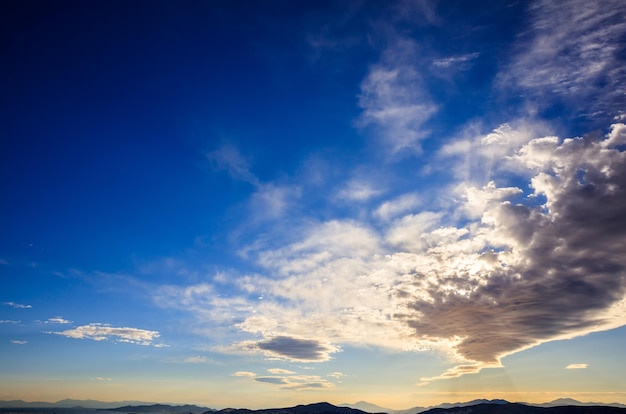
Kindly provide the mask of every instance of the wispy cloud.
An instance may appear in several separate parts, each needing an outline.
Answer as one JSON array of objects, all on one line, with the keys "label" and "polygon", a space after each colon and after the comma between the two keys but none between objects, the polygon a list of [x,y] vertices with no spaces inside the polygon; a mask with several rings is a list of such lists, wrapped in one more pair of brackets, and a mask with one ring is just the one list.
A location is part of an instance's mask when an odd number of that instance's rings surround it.
[{"label": "wispy cloud", "polygon": [[374,187],[372,184],[362,181],[356,180],[352,180],[347,183],[345,187],[341,189],[338,193],[338,198],[353,201],[365,201],[377,196],[381,194],[383,191]]},{"label": "wispy cloud", "polygon": [[28,341],[22,340],[12,340],[10,341],[12,344],[19,345],[24,345],[28,343]]},{"label": "wispy cloud", "polygon": [[206,363],[209,361],[207,357],[205,356],[192,356],[184,359],[183,362],[193,364],[201,364]]},{"label": "wispy cloud", "polygon": [[32,306],[27,304],[20,304],[13,302],[3,302],[3,305],[9,306],[18,309],[28,309],[32,308]]},{"label": "wispy cloud", "polygon": [[153,331],[135,328],[125,327],[112,327],[106,324],[94,323],[93,324],[83,325],[69,330],[58,332],[49,332],[51,333],[64,336],[69,338],[82,339],[89,339],[97,341],[105,341],[110,340],[116,342],[128,343],[149,346],[154,346],[158,347],[164,344],[155,344],[153,341],[160,337],[159,331]]},{"label": "wispy cloud", "polygon": [[256,186],[260,184],[259,180],[251,171],[249,162],[241,153],[237,147],[231,144],[224,144],[224,145],[215,150],[206,154],[207,159],[214,168],[218,170],[225,170],[232,178],[246,182]]},{"label": "wispy cloud", "polygon": [[480,56],[479,52],[472,53],[455,56],[445,58],[441,58],[433,60],[432,65],[438,69],[442,69],[455,68],[464,69],[467,67],[468,63],[474,60]]},{"label": "wispy cloud", "polygon": [[0,324],[17,324],[21,322],[18,320],[0,320]]},{"label": "wispy cloud", "polygon": [[575,102],[576,110],[588,102],[591,106],[590,111],[608,111],[612,117],[617,110],[622,110],[624,101],[624,84],[626,73],[620,58],[626,49],[623,40],[623,34],[626,30],[626,12],[620,0],[593,2],[581,0],[571,0],[565,3],[558,3],[547,0],[541,0],[530,3],[531,26],[527,33],[521,37],[514,57],[500,77],[500,87],[507,89],[513,86],[521,91],[537,105],[545,102],[552,104],[556,96],[565,105]]},{"label": "wispy cloud", "polygon": [[383,144],[393,154],[406,150],[417,152],[421,151],[420,141],[428,136],[428,132],[423,126],[436,111],[437,107],[432,101],[422,84],[422,78],[411,62],[416,53],[417,44],[411,40],[397,37],[392,44],[382,55],[381,61],[372,66],[361,86],[361,93],[359,97],[359,106],[364,110],[358,123],[362,126],[370,126],[374,127]]}]

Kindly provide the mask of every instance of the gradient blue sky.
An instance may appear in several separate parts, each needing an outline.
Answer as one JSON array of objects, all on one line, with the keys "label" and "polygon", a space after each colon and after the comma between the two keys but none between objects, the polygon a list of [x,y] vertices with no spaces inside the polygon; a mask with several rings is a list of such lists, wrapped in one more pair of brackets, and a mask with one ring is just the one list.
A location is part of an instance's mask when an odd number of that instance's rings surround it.
[{"label": "gradient blue sky", "polygon": [[395,409],[479,398],[540,402],[568,396],[585,401],[626,402],[626,214],[626,4],[622,1],[194,1],[8,1],[1,2],[0,223],[0,399],[57,400],[64,398],[153,401],[256,408],[322,401],[336,404],[364,400]]}]

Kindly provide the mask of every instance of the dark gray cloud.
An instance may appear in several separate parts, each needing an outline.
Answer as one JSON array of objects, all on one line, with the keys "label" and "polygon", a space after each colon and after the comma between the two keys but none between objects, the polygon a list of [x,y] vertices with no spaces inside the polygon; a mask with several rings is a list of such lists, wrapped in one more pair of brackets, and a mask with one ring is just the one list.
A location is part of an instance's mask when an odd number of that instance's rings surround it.
[{"label": "dark gray cloud", "polygon": [[256,377],[255,376],[254,381],[265,383],[276,384],[285,384],[289,383],[283,378],[277,377]]},{"label": "dark gray cloud", "polygon": [[279,336],[263,341],[257,343],[258,348],[280,357],[297,360],[306,361],[324,361],[329,359],[329,354],[336,351],[334,348],[327,345],[320,341],[316,340],[303,339],[286,336]]}]

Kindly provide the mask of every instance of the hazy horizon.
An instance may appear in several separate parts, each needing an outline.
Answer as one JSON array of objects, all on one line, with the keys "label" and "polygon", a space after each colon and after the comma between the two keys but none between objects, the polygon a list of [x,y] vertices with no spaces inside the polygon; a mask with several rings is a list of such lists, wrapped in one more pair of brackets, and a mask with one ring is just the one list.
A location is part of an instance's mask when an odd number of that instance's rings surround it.
[{"label": "hazy horizon", "polygon": [[327,401],[333,404],[364,400],[393,410],[480,398],[537,403],[561,398],[626,404],[626,100],[626,1],[507,0],[472,2],[457,0],[262,0],[92,0],[5,0],[0,5],[2,91],[0,98],[0,399],[47,400],[73,399],[179,401],[215,407],[238,405],[254,408]]}]

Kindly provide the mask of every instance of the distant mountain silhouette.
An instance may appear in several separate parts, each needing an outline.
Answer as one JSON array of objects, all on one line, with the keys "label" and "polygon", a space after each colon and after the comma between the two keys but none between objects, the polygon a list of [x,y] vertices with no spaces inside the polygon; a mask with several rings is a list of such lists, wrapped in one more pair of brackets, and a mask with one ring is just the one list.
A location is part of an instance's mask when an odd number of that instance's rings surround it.
[{"label": "distant mountain silhouette", "polygon": [[348,403],[344,403],[337,405],[340,407],[347,407],[360,410],[369,413],[391,413],[396,411],[388,408],[379,406],[375,404],[370,403],[366,401],[359,401],[353,404]]},{"label": "distant mountain silhouette", "polygon": [[114,408],[122,406],[152,404],[147,402],[137,401],[105,402],[96,400],[85,400],[65,399],[55,402],[27,402],[22,400],[0,401],[0,407],[14,407],[18,408],[35,407],[41,408],[48,407],[60,407],[71,408],[75,407],[99,409],[105,409]]},{"label": "distant mountain silhouette", "polygon": [[579,406],[610,406],[615,407],[626,408],[626,405],[617,403],[611,403],[589,402],[581,402],[571,398],[560,398],[547,403],[537,404],[526,404],[528,405],[532,405],[544,407],[564,406],[568,405]]},{"label": "distant mountain silhouette", "polygon": [[99,411],[102,413],[108,412],[125,413],[136,413],[169,414],[201,414],[207,412],[214,412],[215,410],[205,407],[201,407],[194,405],[178,405],[156,404],[150,405],[130,405],[114,408]]},{"label": "distant mountain silhouette", "polygon": [[366,412],[362,410],[346,407],[339,407],[322,401],[321,403],[317,403],[286,408],[278,408],[254,410],[229,408],[217,411],[217,413],[213,412],[206,414],[249,414],[253,413],[258,414],[366,414]]},{"label": "distant mountain silhouette", "polygon": [[[88,400],[62,400],[55,403],[43,402],[27,402],[20,400],[0,401],[0,414],[7,413],[36,414],[80,414],[366,414],[387,412],[391,414],[545,414],[626,414],[626,406],[620,404],[584,403],[571,399],[559,399],[543,404],[512,403],[502,400],[485,400],[481,399],[467,402],[447,403],[425,409],[421,407],[416,407],[404,410],[391,410],[363,401],[357,402],[354,406],[364,407],[366,410],[344,406],[335,406],[326,402],[283,408],[277,408],[254,410],[243,408],[228,408],[217,411],[213,409],[192,405],[142,404],[136,405]],[[118,407],[109,407],[116,404]]]},{"label": "distant mountain silhouette", "polygon": [[502,403],[498,404],[490,403],[483,403],[476,405],[470,405],[461,407],[445,408],[435,408],[422,412],[422,414],[626,414],[626,408],[603,406],[581,406],[573,405],[546,407],[533,406],[517,403]]}]

